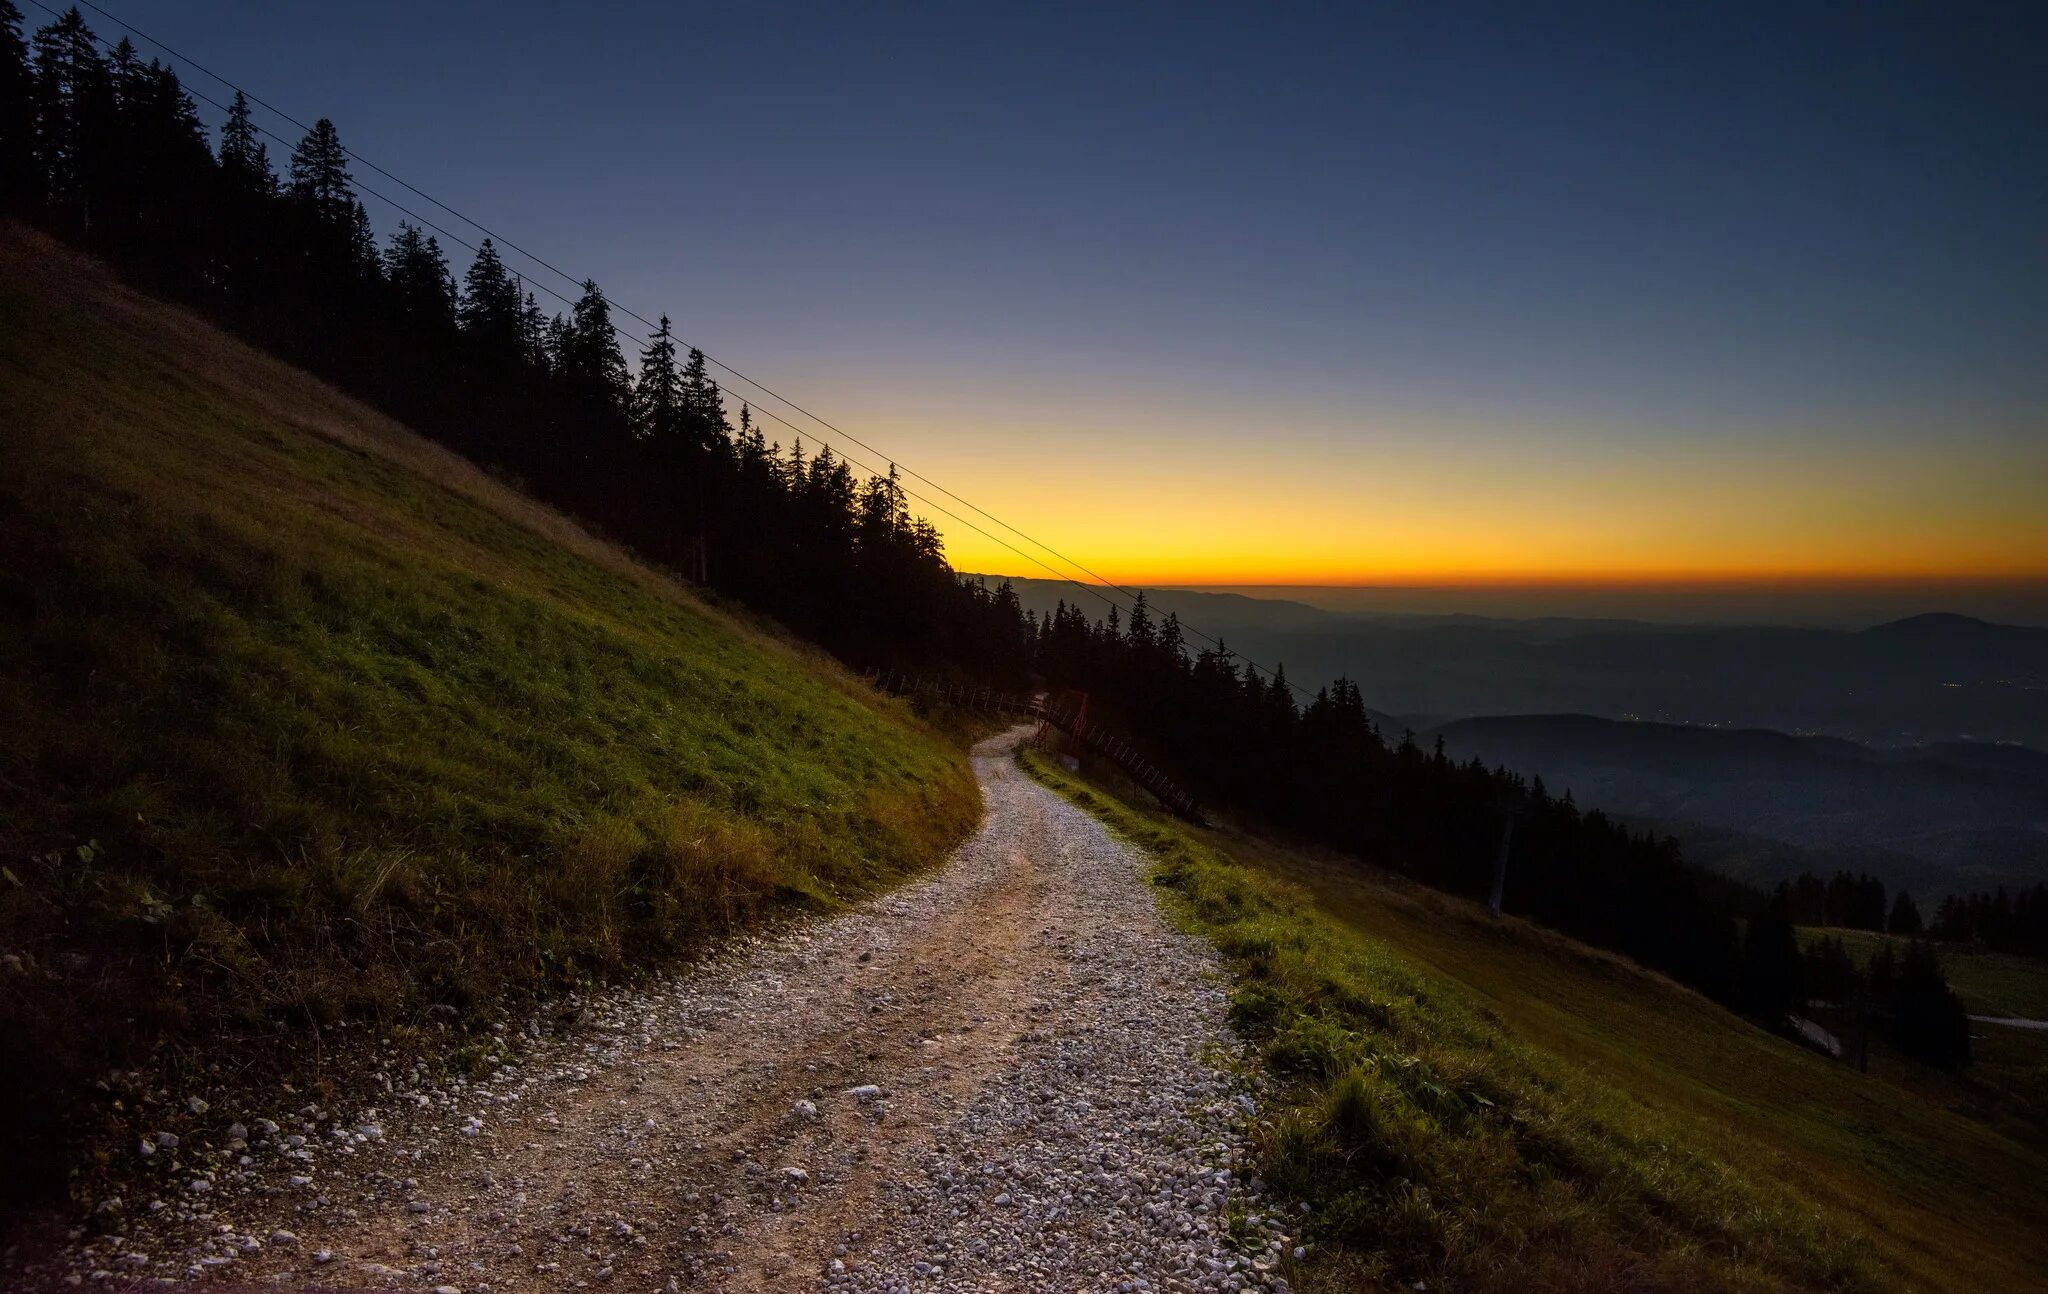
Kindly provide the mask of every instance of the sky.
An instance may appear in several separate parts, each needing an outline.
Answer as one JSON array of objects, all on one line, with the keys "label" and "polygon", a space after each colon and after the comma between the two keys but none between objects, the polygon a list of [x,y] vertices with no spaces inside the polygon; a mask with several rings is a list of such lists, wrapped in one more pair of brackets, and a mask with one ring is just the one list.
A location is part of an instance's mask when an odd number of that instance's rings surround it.
[{"label": "sky", "polygon": [[[1659,585],[2048,576],[2048,75],[2048,5],[1039,5],[276,4],[234,0],[122,0],[108,10],[303,120],[331,116],[352,149],[647,315],[876,448],[851,452],[870,467],[892,459],[1114,580],[1187,585]],[[1000,528],[913,478],[959,569],[1046,574],[966,524]],[[765,399],[817,441],[850,444]],[[369,199],[382,230],[399,216]]]}]

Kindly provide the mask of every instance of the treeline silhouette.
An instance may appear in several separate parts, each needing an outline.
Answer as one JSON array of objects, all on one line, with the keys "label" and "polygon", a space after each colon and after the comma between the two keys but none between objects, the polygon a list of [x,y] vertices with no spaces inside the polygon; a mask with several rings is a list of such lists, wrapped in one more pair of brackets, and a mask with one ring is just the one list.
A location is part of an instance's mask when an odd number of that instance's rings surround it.
[{"label": "treeline silhouette", "polygon": [[322,118],[276,165],[245,99],[237,92],[214,145],[176,74],[122,42],[107,48],[74,8],[24,41],[19,10],[0,0],[0,206],[102,256],[143,288],[185,303],[484,464],[636,551],[771,615],[855,665],[929,671],[1013,688],[1034,679],[1091,692],[1202,796],[1459,894],[1484,895],[1507,837],[1507,909],[1634,958],[1731,1005],[1782,1023],[1779,1006],[1799,1000],[1800,958],[1737,919],[1763,910],[1765,897],[1686,865],[1673,841],[1634,831],[1517,775],[1382,737],[1353,682],[1341,679],[1301,706],[1280,672],[1268,677],[1221,646],[1190,654],[1177,619],[1156,622],[1141,599],[1125,624],[1063,605],[1043,620],[1025,612],[1012,589],[961,581],[947,564],[936,529],[913,514],[895,468],[864,480],[832,449],[771,443],[746,403],[734,414],[701,353],[679,347],[665,317],[628,366],[605,294],[589,281],[566,314],[548,314],[487,238],[458,278],[437,238],[404,223],[379,246],[334,124]]},{"label": "treeline silhouette", "polygon": [[[1849,1012],[1849,1023],[1861,1031],[1874,1029],[1904,1053],[1934,1065],[1956,1069],[1970,1063],[1969,1022],[1961,1002],[1950,989],[1937,954],[1920,936],[1919,920],[1908,895],[1900,893],[1894,919],[1912,928],[1895,931],[1914,937],[1901,957],[1886,943],[1859,970],[1840,937],[1821,937],[1802,952],[1794,925],[1825,924],[1840,928],[1885,930],[1884,887],[1872,878],[1841,873],[1825,885],[1810,875],[1777,887],[1767,905],[1746,920],[1741,947],[1743,1007],[1758,1017],[1776,1021],[1789,1014],[1812,1015],[1815,1002]],[[1805,914],[1799,907],[1801,900],[1815,905]],[[1823,921],[1814,913],[1843,919]],[[1838,906],[1826,907],[1830,895]]]},{"label": "treeline silhouette", "polygon": [[1938,908],[1929,932],[1939,939],[1979,944],[1996,951],[2048,958],[2048,885],[2038,885],[2011,895],[2002,887],[1994,892],[1949,896]]},{"label": "treeline silhouette", "polygon": [[0,203],[109,261],[143,287],[181,301],[503,474],[617,541],[756,607],[854,663],[916,668],[969,667],[993,680],[1023,681],[1022,612],[952,574],[933,526],[912,516],[895,470],[863,480],[831,449],[771,443],[745,403],[734,418],[701,352],[681,352],[665,317],[628,367],[605,295],[589,281],[567,314],[548,315],[486,239],[459,283],[437,238],[404,223],[379,247],[334,123],[321,119],[277,165],[242,95],[230,104],[215,149],[176,73],[121,42],[107,49],[74,8],[24,41],[19,10],[0,2]]},{"label": "treeline silhouette", "polygon": [[1787,905],[1793,921],[1800,925],[1837,927],[1916,936],[1923,933],[1923,919],[1910,893],[1901,889],[1888,910],[1884,883],[1869,874],[1858,875],[1842,870],[1826,881],[1808,872],[1779,887],[1779,894]]},{"label": "treeline silhouette", "polygon": [[1803,964],[1803,991],[1806,999],[1852,1009],[1866,1028],[1872,1025],[1898,1049],[1926,1062],[1948,1068],[1965,1066],[1970,1058],[1970,1021],[1961,1003],[1949,987],[1936,952],[1930,944],[1915,938],[1900,955],[1888,944],[1879,948],[1864,967],[1858,969],[1841,938],[1823,937],[1808,947]]}]

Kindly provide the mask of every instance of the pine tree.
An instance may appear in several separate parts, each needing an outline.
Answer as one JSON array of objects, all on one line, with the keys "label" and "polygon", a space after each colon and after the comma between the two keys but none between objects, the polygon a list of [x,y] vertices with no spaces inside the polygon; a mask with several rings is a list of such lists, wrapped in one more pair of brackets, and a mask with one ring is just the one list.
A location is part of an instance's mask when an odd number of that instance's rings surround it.
[{"label": "pine tree", "polygon": [[611,322],[609,303],[594,280],[586,280],[572,313],[561,358],[561,372],[574,401],[606,431],[624,430],[631,393],[631,380]]},{"label": "pine tree", "polygon": [[113,98],[109,73],[94,36],[75,6],[34,35],[31,87],[35,158],[44,182],[39,204],[63,226],[90,232],[95,184],[105,166],[103,155],[112,136]]},{"label": "pine tree", "polygon": [[269,199],[277,194],[277,180],[268,155],[267,148],[253,120],[246,96],[238,89],[221,128],[217,156],[225,192],[253,199]]},{"label": "pine tree", "polygon": [[97,173],[92,185],[93,241],[124,261],[136,228],[140,198],[148,181],[142,172],[152,155],[142,139],[141,121],[150,97],[148,86],[149,68],[140,58],[131,40],[123,37],[106,56],[106,85],[109,116],[105,137],[93,152]]},{"label": "pine tree", "polygon": [[701,350],[691,347],[682,371],[683,398],[685,414],[701,447],[712,453],[724,448],[730,433],[718,384],[709,376],[707,359]]},{"label": "pine tree", "polygon": [[125,36],[106,55],[108,85],[113,97],[113,104],[117,111],[130,107],[141,92],[143,78],[147,70],[141,60],[132,40]]},{"label": "pine tree", "polygon": [[1922,918],[1916,905],[1908,892],[1902,890],[1897,895],[1887,923],[1887,928],[1890,933],[1917,937],[1923,933]]},{"label": "pine tree", "polygon": [[750,465],[768,464],[774,457],[774,450],[767,442],[758,422],[752,418],[750,406],[743,401],[740,415],[737,442],[741,462]]},{"label": "pine tree", "polygon": [[898,538],[908,531],[910,521],[898,470],[892,462],[886,475],[873,477],[861,493],[856,534],[864,554],[880,554],[894,547]]},{"label": "pine tree", "polygon": [[318,302],[318,313],[307,317],[309,334],[301,343],[308,361],[323,372],[337,375],[363,363],[382,345],[373,332],[386,316],[373,292],[382,269],[367,213],[352,191],[346,153],[332,122],[322,117],[292,151],[284,205],[292,254],[287,263],[299,280],[286,286],[302,312],[306,301]]},{"label": "pine tree", "polygon": [[400,317],[424,328],[452,330],[455,325],[455,285],[445,256],[435,240],[407,222],[401,221],[383,254],[384,277]]},{"label": "pine tree", "polygon": [[118,227],[120,243],[109,250],[159,286],[181,291],[199,291],[218,280],[216,201],[220,189],[217,168],[195,105],[171,69],[154,60],[145,67],[131,67],[123,76],[120,92],[120,145],[124,174],[115,189],[123,205]]},{"label": "pine tree", "polygon": [[1169,612],[1158,633],[1158,643],[1166,668],[1178,673],[1185,671],[1188,665],[1187,648],[1183,628],[1176,612]]},{"label": "pine tree", "polygon": [[0,0],[0,213],[27,210],[37,199],[35,142],[31,88],[32,77],[21,12],[11,0]]},{"label": "pine tree", "polygon": [[1268,705],[1274,716],[1284,724],[1290,724],[1298,717],[1292,689],[1286,677],[1284,663],[1276,663],[1268,690]]},{"label": "pine tree", "polygon": [[[465,274],[463,292],[458,312],[459,324],[472,352],[489,364],[510,366],[527,346],[538,344],[545,327],[533,329],[535,322],[524,315],[517,285],[488,237],[480,245]],[[526,335],[531,329],[537,334],[527,339]]]},{"label": "pine tree", "polygon": [[679,445],[684,429],[684,391],[676,360],[676,349],[668,316],[661,315],[658,328],[641,354],[638,380],[635,386],[636,432],[664,446]]},{"label": "pine tree", "polygon": [[373,226],[365,206],[357,199],[352,205],[348,220],[347,255],[350,267],[359,272],[368,271],[372,278],[381,268]]},{"label": "pine tree", "polygon": [[278,180],[245,96],[238,91],[222,124],[217,152],[217,172],[220,189],[219,224],[214,242],[219,290],[230,302],[246,310],[276,285],[272,279],[276,256]]},{"label": "pine tree", "polygon": [[563,378],[568,355],[572,345],[570,322],[558,312],[547,320],[544,330],[541,349],[544,357],[543,366],[552,377]]},{"label": "pine tree", "polygon": [[1155,644],[1154,629],[1145,591],[1141,589],[1136,593],[1125,634],[1132,655],[1140,661],[1148,660]]},{"label": "pine tree", "polygon": [[1784,1014],[1801,1009],[1806,999],[1804,980],[1805,960],[1801,953],[1787,912],[1775,902],[1771,910],[1752,918],[1746,931],[1742,951],[1742,975],[1744,996],[1751,1010],[1775,1026],[1783,1023]]},{"label": "pine tree", "polygon": [[519,316],[519,345],[528,365],[536,371],[545,372],[548,367],[548,319],[539,307],[533,292],[527,292]]},{"label": "pine tree", "polygon": [[1887,1032],[1896,1046],[1923,1061],[1946,1068],[1960,1068],[1970,1063],[1970,1023],[1966,1012],[1950,987],[1933,947],[1915,938],[1908,946],[1889,990]]},{"label": "pine tree", "polygon": [[348,167],[348,158],[333,121],[321,117],[295,148],[290,159],[287,191],[294,201],[316,221],[340,228],[353,226],[357,204]]}]

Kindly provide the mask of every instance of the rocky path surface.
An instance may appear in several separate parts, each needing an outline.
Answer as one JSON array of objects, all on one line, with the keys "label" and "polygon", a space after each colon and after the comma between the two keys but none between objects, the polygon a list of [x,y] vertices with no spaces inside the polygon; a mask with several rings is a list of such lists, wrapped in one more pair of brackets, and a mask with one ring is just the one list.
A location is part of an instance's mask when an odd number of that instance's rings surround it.
[{"label": "rocky path surface", "polygon": [[585,1001],[577,1026],[517,1050],[489,1079],[444,1089],[393,1082],[390,1108],[341,1114],[314,1108],[228,1126],[232,1156],[124,1212],[131,1219],[78,1255],[71,1277],[172,1277],[341,1288],[508,1291],[592,1288],[649,1291],[1285,1290],[1286,1220],[1239,1176],[1251,1100],[1230,1078],[1235,1054],[1214,954],[1161,921],[1138,855],[1015,767],[1012,733],[974,751],[988,811],[983,826],[940,873],[842,915],[789,929],[658,984]]}]

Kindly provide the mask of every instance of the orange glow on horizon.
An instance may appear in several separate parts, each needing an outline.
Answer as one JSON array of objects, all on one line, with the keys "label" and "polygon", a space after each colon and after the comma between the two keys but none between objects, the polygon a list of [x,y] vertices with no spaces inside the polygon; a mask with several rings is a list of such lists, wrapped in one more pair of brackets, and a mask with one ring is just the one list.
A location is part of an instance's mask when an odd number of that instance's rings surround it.
[{"label": "orange glow on horizon", "polygon": [[1360,409],[1292,412],[1273,424],[1270,412],[1117,404],[1076,417],[1071,402],[1047,408],[1020,397],[999,412],[926,392],[930,405],[857,410],[859,431],[959,497],[908,477],[912,509],[934,522],[956,570],[1054,578],[1017,550],[1039,551],[959,502],[973,502],[1116,583],[1156,585],[1609,587],[2048,579],[2048,438],[2019,425],[1831,425],[1690,429],[1580,426],[1551,419],[1490,426]]},{"label": "orange glow on horizon", "polygon": [[[1352,568],[1225,569],[1194,567],[1125,566],[1115,562],[1088,562],[1089,568],[1108,582],[1131,587],[1359,589],[1467,590],[1476,591],[1546,590],[1575,591],[1664,589],[1703,591],[1820,588],[1833,589],[1936,585],[2048,585],[2048,569],[1979,571],[1927,570],[1687,570],[1571,571],[1433,570],[1365,571]],[[953,560],[958,571],[1055,580],[1071,574],[1089,583],[1079,572],[1050,571],[1005,552],[981,562]]]},{"label": "orange glow on horizon", "polygon": [[[1413,449],[1306,472],[1296,463],[1198,461],[1153,465],[1142,477],[1114,470],[1037,483],[1043,464],[998,474],[971,460],[941,479],[964,481],[961,493],[1116,583],[1157,585],[1441,586],[1835,584],[1881,581],[2048,580],[2048,452],[2001,462],[1917,447],[1884,455],[1834,456],[1814,451],[1719,455],[1707,461],[1618,454],[1558,461],[1481,461]],[[1017,552],[931,510],[956,570],[1044,575]]]}]

